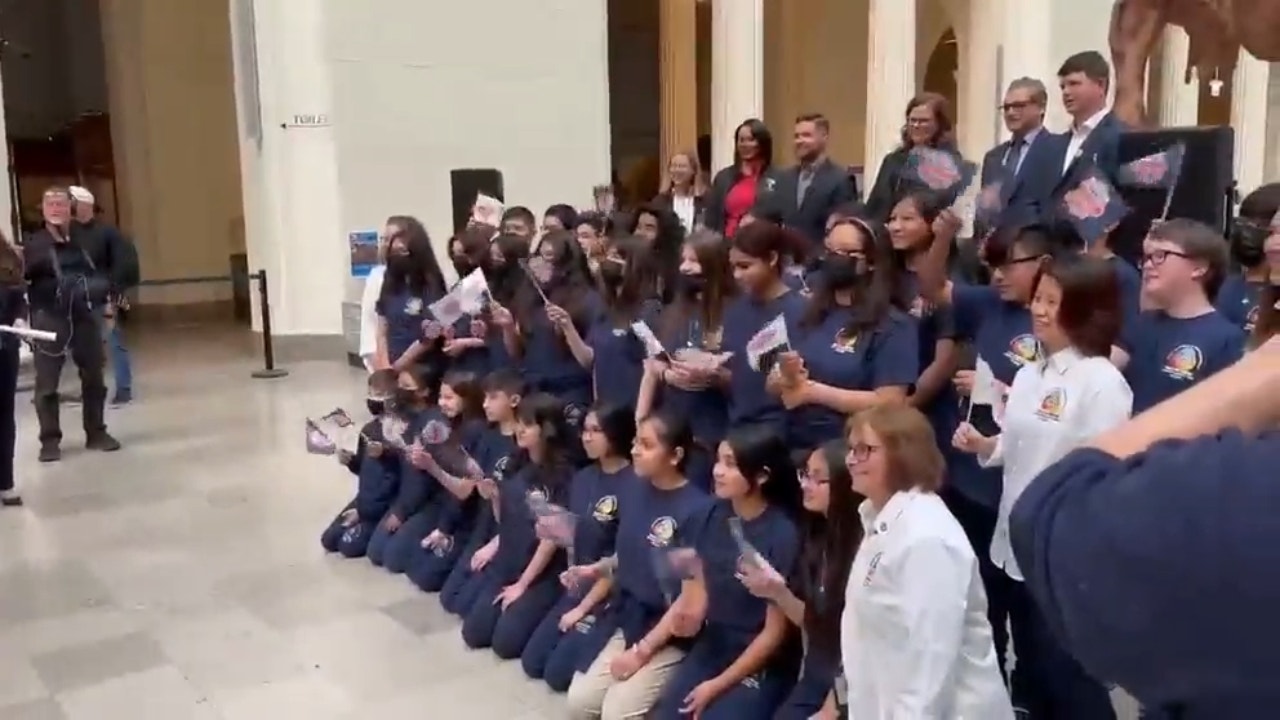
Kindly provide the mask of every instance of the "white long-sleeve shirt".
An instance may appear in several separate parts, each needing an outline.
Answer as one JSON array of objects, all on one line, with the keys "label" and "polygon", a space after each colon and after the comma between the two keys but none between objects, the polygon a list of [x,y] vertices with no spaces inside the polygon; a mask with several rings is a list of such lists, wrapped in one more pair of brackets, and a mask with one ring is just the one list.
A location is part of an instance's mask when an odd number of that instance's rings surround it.
[{"label": "white long-sleeve shirt", "polygon": [[867,500],[858,508],[866,531],[849,575],[841,624],[841,651],[851,720],[1013,720],[1013,710],[998,667],[976,555],[958,522],[936,494],[917,491],[896,493],[877,514]]},{"label": "white long-sleeve shirt", "polygon": [[372,267],[366,279],[361,301],[361,313],[359,355],[364,361],[366,368],[372,370],[372,363],[377,347],[378,318],[375,307],[381,290],[385,273],[385,266],[380,264]]},{"label": "white long-sleeve shirt", "polygon": [[1071,451],[1101,433],[1126,421],[1132,413],[1133,393],[1120,371],[1107,357],[1083,357],[1076,349],[1069,348],[1055,353],[1043,362],[1026,365],[1019,369],[1010,388],[1004,415],[1002,432],[991,455],[978,460],[985,466],[1003,466],[1003,489],[990,555],[993,562],[1015,580],[1024,580],[1009,542],[1009,516],[1018,498],[1037,475]]}]

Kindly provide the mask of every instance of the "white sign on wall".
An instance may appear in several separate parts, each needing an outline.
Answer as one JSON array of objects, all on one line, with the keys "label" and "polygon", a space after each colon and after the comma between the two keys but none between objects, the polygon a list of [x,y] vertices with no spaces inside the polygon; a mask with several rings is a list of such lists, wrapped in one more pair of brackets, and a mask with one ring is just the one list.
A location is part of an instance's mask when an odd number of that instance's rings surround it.
[{"label": "white sign on wall", "polygon": [[280,126],[283,128],[310,128],[329,127],[331,123],[328,115],[323,113],[318,113],[314,114],[294,114],[285,122]]}]

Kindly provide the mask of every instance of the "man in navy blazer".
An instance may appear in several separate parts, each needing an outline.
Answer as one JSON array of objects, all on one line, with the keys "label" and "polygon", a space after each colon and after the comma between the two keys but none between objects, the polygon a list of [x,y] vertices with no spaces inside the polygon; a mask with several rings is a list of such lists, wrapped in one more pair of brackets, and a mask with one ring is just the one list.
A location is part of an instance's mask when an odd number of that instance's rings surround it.
[{"label": "man in navy blazer", "polygon": [[1023,77],[1010,82],[1001,107],[1006,128],[1011,132],[1011,138],[987,152],[982,162],[981,185],[986,187],[997,181],[1001,182],[1001,193],[1004,209],[999,219],[1001,225],[1026,225],[1040,222],[1052,209],[1051,199],[1061,177],[1067,138],[1048,131],[1044,126],[1048,97],[1045,85],[1038,79]]},{"label": "man in navy blazer", "polygon": [[1072,126],[1066,134],[1066,145],[1061,172],[1062,177],[1054,196],[1059,197],[1075,184],[1075,175],[1082,168],[1094,165],[1115,185],[1119,161],[1119,137],[1130,128],[1116,118],[1107,106],[1107,96],[1110,83],[1110,65],[1102,55],[1095,51],[1086,51],[1070,56],[1059,69],[1058,75],[1063,105],[1072,118]]}]

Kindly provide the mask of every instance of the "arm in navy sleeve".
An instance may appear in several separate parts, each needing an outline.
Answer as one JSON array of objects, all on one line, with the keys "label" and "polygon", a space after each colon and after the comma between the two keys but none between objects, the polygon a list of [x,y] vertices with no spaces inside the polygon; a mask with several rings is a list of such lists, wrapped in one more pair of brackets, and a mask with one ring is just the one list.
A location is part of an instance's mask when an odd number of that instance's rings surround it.
[{"label": "arm in navy sleeve", "polygon": [[955,325],[958,329],[960,336],[973,337],[981,323],[983,317],[995,311],[1001,301],[998,291],[995,287],[957,282],[953,282],[951,293],[951,306]]},{"label": "arm in navy sleeve", "polygon": [[442,505],[441,512],[436,529],[447,535],[452,536],[458,528],[470,507],[474,504],[474,500],[478,497],[474,492],[465,499],[460,499],[448,492],[439,493]]},{"label": "arm in navy sleeve", "polygon": [[430,494],[429,490],[430,484],[436,482],[422,471],[414,467],[406,461],[402,461],[400,465],[400,482],[398,495],[390,511],[402,521],[424,508],[427,503]]},{"label": "arm in navy sleeve", "polygon": [[346,464],[347,469],[353,474],[359,475],[361,466],[366,455],[367,441],[362,433],[358,439],[357,448]]},{"label": "arm in navy sleeve", "polygon": [[1280,467],[1280,431],[1253,438],[1232,430],[1216,436],[1161,442],[1123,462],[1097,448],[1078,449],[1037,477],[1016,503],[1010,521],[1011,542],[1030,591],[1066,648],[1098,679],[1119,683],[1144,703],[1181,702],[1271,689],[1280,671],[1280,660],[1270,632],[1280,600],[1280,581],[1274,572],[1280,539],[1280,486],[1275,468]]}]

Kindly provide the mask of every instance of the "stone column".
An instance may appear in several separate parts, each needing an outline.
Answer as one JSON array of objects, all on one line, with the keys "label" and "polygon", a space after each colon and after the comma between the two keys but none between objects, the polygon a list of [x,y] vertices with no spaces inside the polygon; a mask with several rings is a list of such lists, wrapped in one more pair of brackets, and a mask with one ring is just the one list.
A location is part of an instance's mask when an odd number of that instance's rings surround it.
[{"label": "stone column", "polygon": [[[762,118],[764,109],[763,66],[764,55],[763,40],[764,13],[763,0],[712,0],[712,167],[708,170],[711,174],[732,163],[734,147],[733,130],[747,118]],[[776,136],[780,129],[772,128]]]},{"label": "stone column", "polygon": [[1264,169],[1264,182],[1274,182],[1280,179],[1280,70],[1280,63],[1272,63],[1268,86],[1268,99],[1266,157],[1266,161]]},{"label": "stone column", "polygon": [[[14,208],[14,187],[9,170],[10,164],[9,145],[7,141],[0,145],[0,163],[3,163],[4,172],[3,195],[0,199],[0,227],[9,239],[16,242],[20,237],[20,228],[12,223]],[[0,111],[0,138],[7,138],[7,134],[4,113]],[[0,97],[3,97],[3,67],[0,65]]]},{"label": "stone column", "polygon": [[1246,51],[1241,50],[1232,86],[1231,124],[1235,131],[1235,175],[1241,195],[1245,195],[1263,183],[1267,130],[1268,92],[1270,64],[1255,58]]},{"label": "stone column", "polygon": [[697,27],[696,0],[659,0],[660,83],[661,137],[660,143],[661,151],[660,163],[664,171],[668,160],[675,153],[695,149],[697,137]]},{"label": "stone column", "polygon": [[1007,80],[1002,83],[998,46],[1000,38],[1001,3],[976,1],[967,3],[967,16],[958,36],[961,61],[958,82],[959,97],[958,120],[961,148],[967,157],[976,160],[996,143],[1003,128],[997,106],[1001,100]]},{"label": "stone column", "polygon": [[1164,31],[1159,55],[1156,59],[1159,63],[1159,94],[1158,119],[1161,127],[1181,127],[1197,125],[1199,112],[1199,82],[1195,78],[1190,82],[1185,81],[1188,58],[1189,38],[1185,30],[1176,26],[1167,26]]},{"label": "stone column", "polygon": [[864,188],[874,187],[876,173],[884,156],[900,143],[906,105],[916,93],[916,0],[871,0],[869,16],[866,125],[865,130],[865,171]]}]

